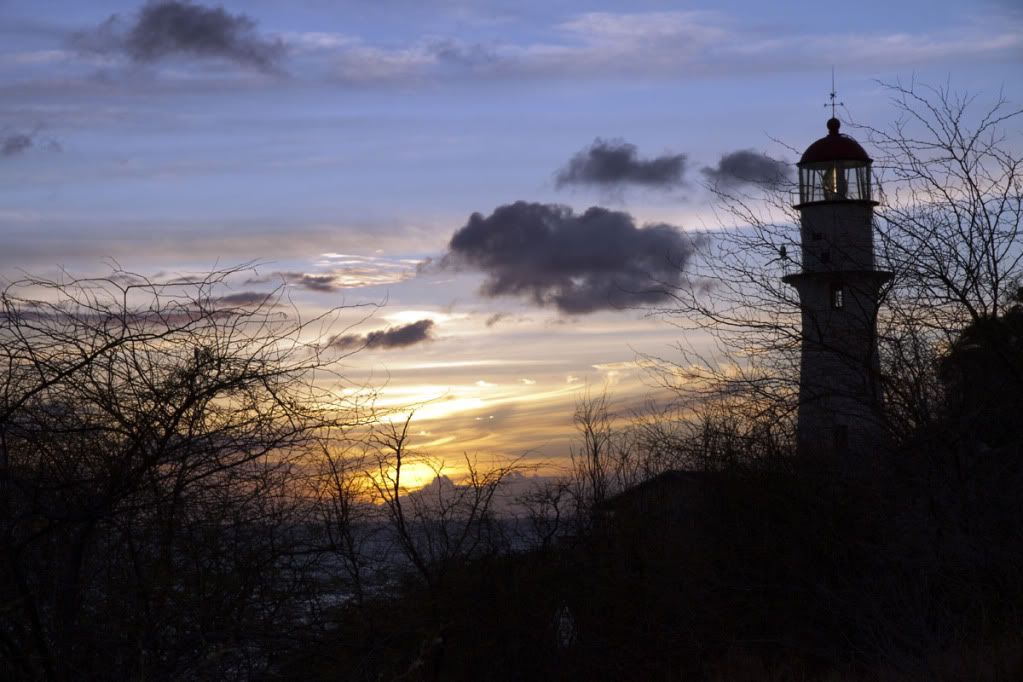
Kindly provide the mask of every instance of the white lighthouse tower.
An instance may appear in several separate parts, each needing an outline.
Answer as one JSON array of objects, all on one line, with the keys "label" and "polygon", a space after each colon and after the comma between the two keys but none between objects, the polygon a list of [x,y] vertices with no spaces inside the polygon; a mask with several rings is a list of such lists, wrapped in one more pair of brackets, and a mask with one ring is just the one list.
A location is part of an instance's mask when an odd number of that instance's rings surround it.
[{"label": "white lighthouse tower", "polygon": [[883,444],[876,317],[880,289],[891,273],[875,270],[873,246],[873,208],[877,203],[871,197],[871,158],[853,138],[840,133],[840,121],[834,117],[827,121],[828,135],[809,145],[798,164],[800,192],[799,204],[802,271],[783,278],[798,290],[802,314],[802,338],[797,436],[799,454],[806,456],[831,456],[849,460],[876,452]]}]

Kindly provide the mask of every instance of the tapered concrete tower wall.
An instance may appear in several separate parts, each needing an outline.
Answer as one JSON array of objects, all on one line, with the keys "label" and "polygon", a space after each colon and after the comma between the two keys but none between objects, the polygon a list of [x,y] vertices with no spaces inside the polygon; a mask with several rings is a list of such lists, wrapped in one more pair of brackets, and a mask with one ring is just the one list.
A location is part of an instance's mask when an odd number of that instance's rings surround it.
[{"label": "tapered concrete tower wall", "polygon": [[798,445],[801,454],[854,458],[875,452],[883,446],[883,436],[876,322],[880,289],[891,275],[875,270],[873,250],[873,201],[870,194],[870,158],[853,139],[839,133],[838,120],[828,121],[829,135],[810,146],[800,162],[800,195],[802,272],[784,278],[799,292],[802,315],[802,335]]}]

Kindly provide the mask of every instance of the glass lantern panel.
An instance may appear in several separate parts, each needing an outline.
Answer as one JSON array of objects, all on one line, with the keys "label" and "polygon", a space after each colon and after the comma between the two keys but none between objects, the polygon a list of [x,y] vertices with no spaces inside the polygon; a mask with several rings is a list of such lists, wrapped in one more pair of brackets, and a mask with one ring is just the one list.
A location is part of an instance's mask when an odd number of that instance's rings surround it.
[{"label": "glass lantern panel", "polygon": [[809,203],[825,201],[858,200],[871,200],[870,165],[854,164],[838,161],[829,163],[816,164],[812,167],[800,168],[800,203]]}]

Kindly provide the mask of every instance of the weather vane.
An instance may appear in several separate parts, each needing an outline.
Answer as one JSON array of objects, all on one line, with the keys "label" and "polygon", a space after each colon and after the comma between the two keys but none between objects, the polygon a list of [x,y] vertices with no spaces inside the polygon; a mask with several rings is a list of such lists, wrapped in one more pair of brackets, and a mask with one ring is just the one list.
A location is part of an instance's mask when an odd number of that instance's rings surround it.
[{"label": "weather vane", "polygon": [[837,94],[835,86],[835,70],[833,65],[832,69],[831,88],[829,95],[829,102],[824,104],[825,107],[830,106],[832,110],[832,118],[836,118],[836,106],[844,106],[844,102],[836,102]]}]

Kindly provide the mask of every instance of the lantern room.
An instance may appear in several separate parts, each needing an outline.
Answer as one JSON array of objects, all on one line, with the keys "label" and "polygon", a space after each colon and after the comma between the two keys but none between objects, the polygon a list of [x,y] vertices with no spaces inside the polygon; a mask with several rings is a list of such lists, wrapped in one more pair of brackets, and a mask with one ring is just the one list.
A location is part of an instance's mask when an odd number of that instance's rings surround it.
[{"label": "lantern room", "polygon": [[816,141],[807,148],[798,164],[800,187],[800,205],[836,201],[871,201],[871,160],[862,147],[852,138],[839,132],[840,122],[836,117],[827,121],[828,135]]}]

